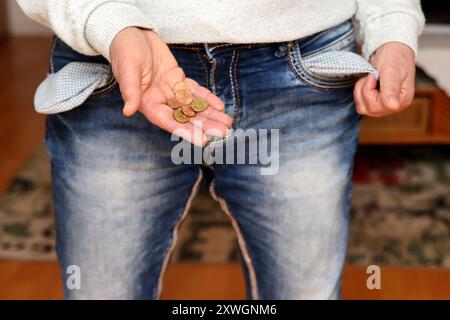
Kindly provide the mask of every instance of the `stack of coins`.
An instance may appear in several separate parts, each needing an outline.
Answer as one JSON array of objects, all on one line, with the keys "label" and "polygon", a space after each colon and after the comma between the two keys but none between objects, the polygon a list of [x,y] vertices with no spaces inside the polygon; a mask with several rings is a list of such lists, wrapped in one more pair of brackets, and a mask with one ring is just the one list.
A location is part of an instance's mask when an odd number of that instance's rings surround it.
[{"label": "stack of coins", "polygon": [[189,122],[190,118],[194,118],[198,113],[202,112],[208,109],[209,105],[208,105],[207,101],[199,99],[193,99],[193,95],[184,82],[177,82],[173,88],[174,95],[175,97],[167,101],[167,105],[173,109],[174,109],[173,116],[176,121],[180,123],[185,123]]}]

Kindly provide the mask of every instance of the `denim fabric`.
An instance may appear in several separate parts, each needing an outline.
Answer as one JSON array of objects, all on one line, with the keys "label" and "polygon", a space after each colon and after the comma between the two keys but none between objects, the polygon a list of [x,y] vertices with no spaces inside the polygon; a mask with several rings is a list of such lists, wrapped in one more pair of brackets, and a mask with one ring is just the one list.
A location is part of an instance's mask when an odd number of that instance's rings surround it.
[{"label": "denim fabric", "polygon": [[[319,52],[336,51],[356,51],[351,22],[346,23],[309,37],[285,43],[250,45],[221,44],[211,45],[172,45],[171,50],[188,77],[209,88],[225,102],[227,113],[233,116],[235,129],[279,129],[279,172],[274,175],[260,175],[260,164],[217,164],[210,166],[214,174],[211,191],[233,223],[241,247],[249,299],[338,299],[347,238],[353,159],[357,143],[360,117],[355,110],[352,94],[355,77],[314,74],[305,62]],[[128,119],[122,116],[123,103],[118,86],[113,81],[103,88],[99,88],[83,105],[70,111],[48,116],[46,140],[51,157],[57,236],[57,250],[65,285],[70,276],[66,271],[70,265],[80,266],[82,288],[73,290],[65,286],[65,297],[69,299],[159,299],[163,274],[176,241],[180,224],[185,217],[202,178],[202,166],[194,164],[175,165],[171,160],[171,151],[175,144],[170,134],[151,124],[140,114]],[[62,69],[66,64],[75,61],[107,63],[103,58],[82,56],[57,40],[52,55],[52,72]]]}]

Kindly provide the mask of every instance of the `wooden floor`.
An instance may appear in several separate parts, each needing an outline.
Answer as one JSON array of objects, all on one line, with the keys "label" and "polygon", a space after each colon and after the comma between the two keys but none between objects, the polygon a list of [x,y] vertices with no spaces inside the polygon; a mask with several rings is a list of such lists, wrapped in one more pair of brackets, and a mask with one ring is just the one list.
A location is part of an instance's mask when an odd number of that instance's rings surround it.
[{"label": "wooden floor", "polygon": [[[35,147],[41,144],[44,132],[44,117],[33,112],[32,100],[34,91],[37,85],[44,76],[47,70],[50,39],[46,38],[10,39],[5,45],[0,45],[0,72],[1,76],[0,95],[0,194],[4,191]],[[343,289],[343,298],[350,299],[450,299],[450,271],[433,269],[382,268],[382,289],[378,291],[369,291],[366,286],[367,275],[364,268],[347,267],[344,274]],[[243,299],[245,290],[242,273],[238,265],[204,265],[184,264],[170,266],[166,276],[163,298],[170,299]],[[62,294],[59,270],[56,263],[0,262],[0,299],[61,299]]]},{"label": "wooden floor", "polygon": [[[368,290],[366,286],[367,275],[363,267],[346,267],[344,272],[343,289],[343,299],[450,299],[450,271],[446,270],[411,268],[399,268],[387,267],[381,269],[381,290]],[[242,272],[239,265],[211,265],[189,264],[179,264],[170,266],[165,277],[163,299],[205,299],[245,299],[245,287]],[[0,262],[0,300],[11,299],[31,300],[38,299],[62,299],[62,287],[59,268],[55,262],[36,263],[14,262]]]}]

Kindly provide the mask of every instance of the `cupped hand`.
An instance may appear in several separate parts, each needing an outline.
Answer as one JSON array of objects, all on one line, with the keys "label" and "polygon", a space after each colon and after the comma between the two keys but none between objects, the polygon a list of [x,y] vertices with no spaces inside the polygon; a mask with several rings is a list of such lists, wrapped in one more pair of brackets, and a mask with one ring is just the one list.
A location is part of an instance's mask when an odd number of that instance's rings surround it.
[{"label": "cupped hand", "polygon": [[371,74],[358,80],[355,85],[354,94],[357,112],[361,114],[376,117],[380,117],[404,110],[411,105],[414,97],[415,87],[415,56],[413,50],[404,44],[397,42],[389,42],[377,49],[370,61],[379,72],[379,87],[375,78]]},{"label": "cupped hand", "polygon": [[[198,146],[205,146],[207,142],[207,133],[211,132],[224,138],[232,124],[232,118],[224,113],[224,103],[207,89],[201,86],[195,81],[186,77],[167,45],[152,31],[132,27],[123,30],[115,37],[111,45],[110,54],[113,72],[118,82],[125,103],[123,111],[124,115],[132,117],[138,110],[153,124],[169,132],[176,134]],[[174,98],[173,86],[180,81],[185,82],[195,98],[206,100],[210,106],[207,110],[198,115],[189,122],[183,124],[176,121],[173,117],[173,110],[165,103],[170,99]]]}]

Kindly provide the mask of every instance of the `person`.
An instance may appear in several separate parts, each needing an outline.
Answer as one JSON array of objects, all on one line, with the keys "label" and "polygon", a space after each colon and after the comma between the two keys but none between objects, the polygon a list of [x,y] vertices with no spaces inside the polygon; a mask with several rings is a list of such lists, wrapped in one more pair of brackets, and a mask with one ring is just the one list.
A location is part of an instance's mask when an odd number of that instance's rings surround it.
[{"label": "person", "polygon": [[[346,251],[353,162],[362,115],[379,117],[406,109],[414,97],[415,63],[418,36],[425,25],[419,0],[343,0],[223,1],[207,0],[162,1],[140,0],[17,0],[28,16],[53,30],[57,37],[52,49],[50,74],[57,74],[71,63],[77,62],[110,67],[111,77],[75,108],[47,116],[46,141],[51,157],[58,255],[65,284],[70,282],[74,265],[80,272],[79,286],[65,285],[65,297],[69,299],[158,299],[161,295],[163,275],[177,239],[179,228],[199,187],[205,166],[198,163],[174,164],[172,131],[199,148],[209,146],[208,130],[214,129],[219,143],[230,140],[230,128],[246,130],[279,129],[279,138],[268,142],[278,146],[279,168],[275,174],[261,175],[262,163],[214,164],[209,166],[215,176],[210,190],[231,220],[239,240],[249,299],[339,299],[342,269]],[[210,107],[186,123],[177,122],[167,101],[174,98],[173,86],[184,84],[195,98],[206,100]],[[373,73],[361,74],[336,73],[332,66],[339,65],[341,54],[356,52],[354,22],[358,25],[362,54],[376,68],[379,79]],[[61,92],[71,91],[71,77],[59,82]],[[323,65],[334,71],[320,72]]]}]

